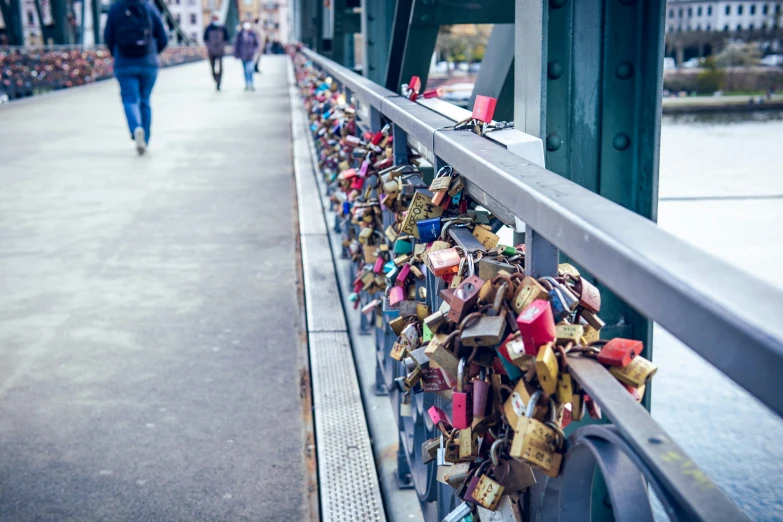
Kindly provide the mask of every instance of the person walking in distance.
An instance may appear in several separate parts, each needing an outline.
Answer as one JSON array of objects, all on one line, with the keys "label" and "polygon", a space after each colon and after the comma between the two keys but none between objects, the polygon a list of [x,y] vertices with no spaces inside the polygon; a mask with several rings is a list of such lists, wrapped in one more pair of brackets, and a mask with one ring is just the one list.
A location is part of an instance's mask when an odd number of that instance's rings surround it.
[{"label": "person walking in distance", "polygon": [[259,49],[259,40],[257,35],[252,29],[252,25],[249,21],[245,21],[242,25],[241,31],[237,34],[235,43],[234,56],[242,61],[245,81],[245,90],[254,90],[253,77],[255,63],[254,59]]},{"label": "person walking in distance", "polygon": [[150,99],[152,90],[156,80],[159,64],[157,55],[166,47],[168,42],[159,11],[147,0],[119,0],[112,5],[109,11],[104,33],[104,40],[114,59],[114,73],[119,83],[121,97],[128,125],[139,155],[143,155],[150,140],[151,119],[151,110]]},{"label": "person walking in distance", "polygon": [[204,39],[207,49],[211,68],[217,91],[220,91],[221,80],[222,76],[222,60],[225,51],[225,47],[229,42],[229,35],[226,28],[218,23],[219,17],[216,13],[211,16],[211,22],[205,30]]}]

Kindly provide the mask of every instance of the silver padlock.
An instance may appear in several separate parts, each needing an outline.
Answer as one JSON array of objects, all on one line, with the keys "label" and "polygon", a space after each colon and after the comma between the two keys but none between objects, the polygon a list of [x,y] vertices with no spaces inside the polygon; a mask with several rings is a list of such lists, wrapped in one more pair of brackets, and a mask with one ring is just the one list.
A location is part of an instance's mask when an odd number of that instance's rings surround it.
[{"label": "silver padlock", "polygon": [[472,512],[470,505],[464,501],[442,519],[442,522],[460,522],[464,518],[471,514]]}]

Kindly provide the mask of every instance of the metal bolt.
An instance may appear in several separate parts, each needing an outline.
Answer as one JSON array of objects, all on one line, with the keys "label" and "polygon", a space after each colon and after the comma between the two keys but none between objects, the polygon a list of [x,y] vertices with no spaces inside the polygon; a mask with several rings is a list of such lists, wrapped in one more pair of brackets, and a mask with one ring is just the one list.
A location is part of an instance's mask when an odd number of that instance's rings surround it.
[{"label": "metal bolt", "polygon": [[546,147],[548,151],[556,151],[560,148],[562,144],[562,140],[558,133],[554,132],[556,133],[551,133],[547,135],[546,140]]},{"label": "metal bolt", "polygon": [[616,74],[619,79],[625,80],[633,76],[634,72],[633,65],[627,61],[619,63],[616,69]]},{"label": "metal bolt", "polygon": [[616,150],[621,151],[627,149],[630,144],[630,139],[626,134],[622,133],[617,133],[614,137],[612,141],[612,145]]},{"label": "metal bolt", "polygon": [[549,5],[550,3],[550,7],[557,9],[561,8],[565,5],[566,1],[567,0],[550,0]]},{"label": "metal bolt", "polygon": [[553,80],[557,79],[561,77],[563,73],[563,67],[559,61],[553,60],[548,63],[547,70],[548,78]]}]

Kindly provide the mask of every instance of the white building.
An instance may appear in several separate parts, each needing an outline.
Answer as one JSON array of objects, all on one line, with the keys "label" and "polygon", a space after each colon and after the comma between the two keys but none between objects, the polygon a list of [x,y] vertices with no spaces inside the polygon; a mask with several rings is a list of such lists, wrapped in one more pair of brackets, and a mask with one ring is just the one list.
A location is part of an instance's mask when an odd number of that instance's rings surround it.
[{"label": "white building", "polygon": [[722,0],[709,2],[698,0],[668,0],[666,12],[665,24],[666,32],[671,33],[701,31],[712,32],[766,31],[775,29],[783,25],[783,1],[778,0],[754,1]]},{"label": "white building", "polygon": [[203,44],[203,38],[204,24],[202,3],[201,0],[165,0],[170,12],[181,26],[184,32],[193,40]]}]

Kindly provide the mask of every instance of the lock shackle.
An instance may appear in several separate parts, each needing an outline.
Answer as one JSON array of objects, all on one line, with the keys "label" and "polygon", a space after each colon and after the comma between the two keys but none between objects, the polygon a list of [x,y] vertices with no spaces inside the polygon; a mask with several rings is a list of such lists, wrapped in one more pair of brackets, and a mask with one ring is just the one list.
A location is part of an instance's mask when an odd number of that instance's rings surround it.
[{"label": "lock shackle", "polygon": [[537,280],[543,286],[548,290],[552,290],[554,287],[551,282],[546,279],[547,278],[542,277]]},{"label": "lock shackle", "polygon": [[456,392],[460,393],[464,393],[465,379],[466,374],[465,367],[468,362],[465,357],[459,358],[457,373],[457,377]]},{"label": "lock shackle", "polygon": [[540,390],[536,390],[538,391],[534,392],[526,406],[525,413],[525,417],[532,418],[534,414],[535,408],[539,400],[543,396],[543,392]]},{"label": "lock shackle", "polygon": [[570,348],[574,344],[570,340],[566,347],[564,347],[561,345],[556,345],[555,348],[560,356],[559,361],[560,359],[560,368],[562,372],[568,368],[567,354]]},{"label": "lock shackle", "polygon": [[437,177],[450,176],[453,172],[453,167],[450,165],[445,165],[439,169],[435,177]]},{"label": "lock shackle", "polygon": [[443,344],[444,348],[448,349],[449,345],[460,335],[460,333],[457,329],[456,331],[450,333],[444,340]]},{"label": "lock shackle", "polygon": [[508,440],[505,436],[494,441],[490,449],[490,458],[492,463],[495,468],[499,467],[498,454],[498,450],[499,452],[501,446],[508,445]]},{"label": "lock shackle", "polygon": [[514,289],[516,286],[511,276],[507,276],[503,274],[499,274],[491,280],[491,284],[493,288],[499,288],[500,284],[506,283],[510,289]]},{"label": "lock shackle", "polygon": [[472,325],[474,321],[484,317],[484,313],[480,311],[476,311],[469,314],[463,319],[458,328],[457,333],[461,336],[465,328],[467,328]]},{"label": "lock shackle", "polygon": [[497,288],[496,292],[495,297],[491,306],[491,310],[497,315],[500,315],[501,311],[506,300],[506,295],[508,291],[509,286],[505,281]]},{"label": "lock shackle", "polygon": [[[498,388],[499,392],[498,393],[499,396],[502,402],[505,402],[514,392],[513,388],[511,388],[511,386],[505,384],[501,384]],[[500,391],[504,391],[508,392],[508,395],[504,401],[503,397],[499,394]]]}]

